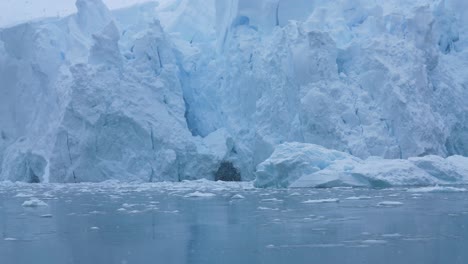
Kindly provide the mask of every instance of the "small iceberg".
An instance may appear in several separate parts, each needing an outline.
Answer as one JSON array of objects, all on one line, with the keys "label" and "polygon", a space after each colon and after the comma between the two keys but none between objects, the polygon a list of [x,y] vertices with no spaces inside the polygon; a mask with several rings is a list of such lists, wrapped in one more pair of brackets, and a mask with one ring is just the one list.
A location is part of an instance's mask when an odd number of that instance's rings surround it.
[{"label": "small iceberg", "polygon": [[310,204],[327,203],[338,203],[341,201],[338,199],[320,199],[316,200],[307,200],[301,203],[306,204]]},{"label": "small iceberg", "polygon": [[205,193],[197,191],[196,192],[190,193],[184,196],[184,197],[189,198],[207,198],[216,196],[215,194],[211,193]]},{"label": "small iceberg", "polygon": [[36,198],[30,198],[32,199],[26,201],[21,205],[24,207],[39,207],[48,206],[47,203],[44,202]]}]

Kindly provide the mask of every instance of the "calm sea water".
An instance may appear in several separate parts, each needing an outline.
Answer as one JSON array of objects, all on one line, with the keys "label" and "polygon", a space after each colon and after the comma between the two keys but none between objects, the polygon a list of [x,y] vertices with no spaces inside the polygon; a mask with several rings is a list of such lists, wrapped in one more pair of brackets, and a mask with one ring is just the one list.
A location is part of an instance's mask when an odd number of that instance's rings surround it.
[{"label": "calm sea water", "polygon": [[437,263],[468,264],[468,193],[462,189],[398,189],[376,190],[357,189],[301,190],[272,190],[254,189],[248,184],[198,183],[136,185],[109,184],[91,185],[22,185],[8,184],[0,186],[0,264],[60,264],[73,263],[80,264],[187,263],[340,263],[359,264],[390,263]]}]

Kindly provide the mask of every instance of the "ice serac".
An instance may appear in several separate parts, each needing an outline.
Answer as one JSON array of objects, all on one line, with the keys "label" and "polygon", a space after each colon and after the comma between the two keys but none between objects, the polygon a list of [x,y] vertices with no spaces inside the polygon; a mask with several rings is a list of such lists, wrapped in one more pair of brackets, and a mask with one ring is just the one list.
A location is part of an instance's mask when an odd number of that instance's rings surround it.
[{"label": "ice serac", "polygon": [[282,144],[276,147],[271,157],[257,166],[255,185],[259,187],[278,187],[282,188],[291,187],[297,188],[350,186],[371,187],[376,188],[399,186],[415,186],[461,184],[468,184],[468,172],[466,168],[468,158],[460,156],[453,156],[445,159],[437,156],[430,156],[418,158],[402,159],[383,159],[379,157],[371,157],[364,160],[342,152],[326,149],[317,145],[292,142]]},{"label": "ice serac", "polygon": [[[463,41],[467,34],[462,22],[465,18],[456,7],[459,2],[399,1],[395,0],[378,3],[374,1],[296,1],[287,2],[283,1],[217,1],[217,49],[205,50],[201,56],[187,57],[185,65],[197,66],[184,68],[190,79],[185,85],[190,126],[196,134],[203,136],[223,126],[234,136],[240,168],[244,174],[251,175],[257,165],[267,158],[279,143],[293,141],[317,144],[362,158],[378,156],[390,159],[430,155],[448,156],[457,154],[466,155],[467,91],[467,80],[461,69],[466,67],[466,45]],[[293,10],[291,6],[302,7]]]},{"label": "ice serac", "polygon": [[[204,139],[192,136],[187,126],[184,101],[180,78],[180,72],[173,45],[157,20],[152,19],[142,28],[128,28],[126,32],[121,32],[111,14],[100,0],[77,0],[78,13],[68,18],[21,25],[1,31],[2,47],[1,75],[6,84],[2,86],[2,105],[5,109],[0,115],[2,123],[1,152],[2,162],[1,179],[35,182],[96,182],[111,179],[126,181],[174,181],[203,178],[213,179],[218,168],[231,150],[229,135],[221,130],[214,131]],[[132,38],[121,36],[127,34]]]}]

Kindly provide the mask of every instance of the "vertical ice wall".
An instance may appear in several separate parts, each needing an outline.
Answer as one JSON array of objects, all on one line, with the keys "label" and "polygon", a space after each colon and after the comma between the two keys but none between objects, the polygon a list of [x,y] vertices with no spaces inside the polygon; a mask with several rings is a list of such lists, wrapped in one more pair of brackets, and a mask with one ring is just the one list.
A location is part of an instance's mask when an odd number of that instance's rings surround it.
[{"label": "vertical ice wall", "polygon": [[[0,113],[2,141],[0,145],[2,170],[0,178],[30,182],[64,182],[101,181],[109,179],[149,181],[196,179],[201,178],[214,179],[214,175],[232,144],[228,135],[221,130],[204,139],[192,136],[187,126],[179,66],[173,46],[154,16],[136,27],[129,27],[121,32],[108,9],[98,0],[77,0],[78,13],[65,19],[49,20],[21,25],[1,31],[2,51],[0,66],[0,75],[3,79],[1,103],[4,111]],[[139,9],[133,11],[133,16],[138,16]]]},{"label": "vertical ice wall", "polygon": [[188,70],[190,91],[195,91],[195,96],[189,101],[192,124],[198,134],[204,135],[220,127],[226,127],[235,138],[239,166],[248,174],[254,170],[256,165],[269,155],[275,145],[287,141],[309,142],[344,151],[363,158],[375,155],[387,158],[395,158],[435,154],[439,155],[466,154],[466,102],[467,98],[466,83],[462,70],[466,65],[463,37],[466,33],[459,1],[388,1],[380,3],[368,1],[254,1],[217,1],[217,52],[209,50],[192,61],[198,67]]},{"label": "vertical ice wall", "polygon": [[318,144],[363,158],[371,156],[402,158],[432,154],[444,156],[455,154],[468,155],[468,78],[465,72],[468,65],[466,3],[460,0],[411,1],[391,0],[382,2],[341,0],[326,1],[292,0],[167,1],[158,5],[151,3],[111,13],[99,0],[78,0],[78,14],[64,19],[48,19],[0,30],[0,102],[0,146],[1,178],[28,181],[97,181],[110,179],[150,181],[213,178],[222,161],[230,163],[228,167],[241,172],[243,179],[251,179],[257,165],[269,157],[278,144],[293,141]]}]

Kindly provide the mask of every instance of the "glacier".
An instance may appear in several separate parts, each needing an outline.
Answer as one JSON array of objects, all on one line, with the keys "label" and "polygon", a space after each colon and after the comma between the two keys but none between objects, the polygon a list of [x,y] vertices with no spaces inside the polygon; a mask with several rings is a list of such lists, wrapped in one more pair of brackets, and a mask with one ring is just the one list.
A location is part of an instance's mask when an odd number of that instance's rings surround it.
[{"label": "glacier", "polygon": [[261,187],[328,186],[342,185],[372,186],[453,184],[465,182],[468,151],[468,30],[468,19],[464,14],[468,4],[460,0],[390,0],[385,2],[340,0],[324,1],[296,0],[170,0],[148,3],[111,11],[99,0],[76,0],[77,13],[64,18],[47,18],[0,29],[0,180],[32,182],[99,182],[109,180],[132,181],[179,181],[205,178],[215,180],[220,171],[236,175]]}]

